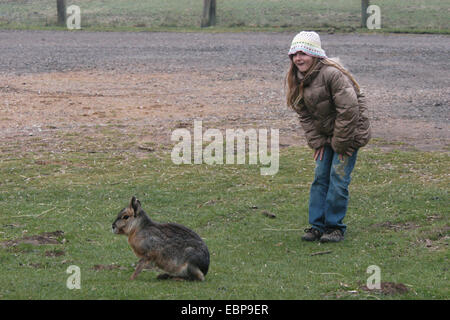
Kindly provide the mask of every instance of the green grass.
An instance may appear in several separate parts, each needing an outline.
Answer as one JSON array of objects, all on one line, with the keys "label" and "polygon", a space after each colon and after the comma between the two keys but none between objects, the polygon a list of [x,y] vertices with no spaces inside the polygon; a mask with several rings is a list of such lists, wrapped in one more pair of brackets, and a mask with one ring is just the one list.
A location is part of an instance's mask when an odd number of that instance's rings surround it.
[{"label": "green grass", "polygon": [[[0,248],[0,299],[357,299],[448,299],[448,241],[449,237],[448,154],[415,152],[383,152],[378,149],[361,149],[350,190],[351,200],[346,220],[348,231],[345,241],[336,245],[300,242],[301,231],[308,225],[307,204],[314,166],[311,151],[305,148],[288,148],[282,150],[279,173],[274,176],[260,176],[259,166],[239,165],[173,165],[168,151],[150,153],[136,158],[133,151],[88,153],[76,152],[57,153],[43,152],[28,153],[4,152],[0,161],[0,241],[16,239],[23,236],[62,230],[66,239],[63,244],[37,246],[21,244],[15,247]],[[127,205],[132,195],[138,196],[149,215],[157,221],[172,221],[187,225],[204,237],[211,254],[211,267],[204,283],[156,281],[156,271],[145,271],[133,282],[129,281],[136,258],[127,244],[126,237],[112,234],[109,228],[119,210]],[[360,290],[369,276],[366,272],[367,267],[375,264],[381,268],[381,281],[405,283],[410,290],[404,295],[387,295]],[[81,267],[81,290],[66,289],[67,269],[71,264]],[[109,266],[115,263],[124,268],[97,271],[92,268],[97,264]],[[65,256],[47,257],[45,251],[64,250]],[[274,220],[262,215],[264,209],[277,215]],[[310,255],[317,252],[332,250],[328,255]]]},{"label": "green grass", "polygon": [[[347,32],[352,31],[368,31],[360,28],[361,12],[361,0],[320,1],[310,0],[297,1],[287,0],[217,0],[217,26],[205,29],[210,32],[237,31],[270,31],[312,29],[319,31]],[[119,0],[82,0],[74,1],[68,0],[66,5],[77,4],[81,9],[81,25],[84,30],[95,31],[199,31],[202,12],[203,1],[193,0],[137,0],[133,1]],[[450,29],[447,10],[440,0],[421,1],[417,0],[402,1],[392,0],[370,1],[381,8],[382,29],[377,32],[448,33]],[[28,1],[5,1],[0,4],[0,28],[7,29],[60,29],[56,25],[56,5],[54,0],[30,0]]]}]

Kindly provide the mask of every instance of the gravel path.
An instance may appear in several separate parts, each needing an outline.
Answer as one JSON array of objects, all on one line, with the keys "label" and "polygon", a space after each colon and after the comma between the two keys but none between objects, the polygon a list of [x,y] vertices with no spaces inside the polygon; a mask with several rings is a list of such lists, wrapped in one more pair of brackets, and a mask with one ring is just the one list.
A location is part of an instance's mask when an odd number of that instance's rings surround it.
[{"label": "gravel path", "polygon": [[[127,75],[148,75],[147,84],[152,76],[157,74],[161,82],[167,81],[167,96],[174,93],[183,96],[193,104],[201,102],[210,117],[215,106],[210,104],[230,105],[230,110],[222,109],[214,111],[216,120],[224,119],[224,124],[239,123],[239,118],[252,119],[258,124],[270,125],[270,121],[296,137],[302,136],[293,113],[285,107],[283,92],[283,78],[288,66],[287,50],[295,33],[224,33],[220,34],[182,33],[154,33],[31,31],[0,31],[0,114],[9,114],[0,119],[3,137],[15,135],[30,123],[16,121],[11,109],[14,104],[4,102],[20,99],[20,95],[38,90],[32,84],[38,75],[56,78],[73,74],[79,75],[88,73],[92,76],[110,74],[117,75],[117,81]],[[449,150],[450,88],[449,74],[450,70],[450,37],[443,35],[409,35],[321,34],[322,45],[329,57],[339,57],[344,64],[355,76],[365,91],[369,102],[374,134],[381,141],[402,143],[423,150]],[[220,99],[207,94],[208,85],[201,92],[197,88],[210,80],[211,86],[230,84],[229,88],[220,92]],[[79,86],[67,85],[64,92],[84,92],[87,96],[102,87],[99,82],[98,88],[94,85]],[[30,88],[19,88],[19,82],[28,79],[31,84]],[[171,82],[185,89],[177,91],[169,86]],[[143,124],[148,125],[158,121],[154,117]],[[148,94],[152,94],[151,89],[137,86]],[[46,90],[50,93],[58,93],[49,86]],[[195,112],[185,119],[199,117]],[[129,94],[136,91],[129,87]]]}]

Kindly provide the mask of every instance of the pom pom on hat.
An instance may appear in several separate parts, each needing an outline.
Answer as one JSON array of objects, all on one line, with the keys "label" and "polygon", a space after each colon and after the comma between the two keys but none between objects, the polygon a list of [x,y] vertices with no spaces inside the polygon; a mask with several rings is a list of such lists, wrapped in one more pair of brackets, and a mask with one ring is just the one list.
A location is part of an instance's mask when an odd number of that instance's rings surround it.
[{"label": "pom pom on hat", "polygon": [[327,58],[325,51],[321,47],[321,43],[319,35],[313,31],[302,31],[294,37],[288,54],[289,56],[301,51],[308,55],[320,58]]}]

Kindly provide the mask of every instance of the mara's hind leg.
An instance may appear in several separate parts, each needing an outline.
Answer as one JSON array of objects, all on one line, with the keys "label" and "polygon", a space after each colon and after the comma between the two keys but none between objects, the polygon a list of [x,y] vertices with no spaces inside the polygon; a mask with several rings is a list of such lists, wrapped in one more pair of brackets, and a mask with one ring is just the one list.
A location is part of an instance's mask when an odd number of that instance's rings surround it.
[{"label": "mara's hind leg", "polygon": [[181,265],[176,265],[172,263],[167,263],[164,265],[159,265],[160,268],[165,271],[165,272],[158,275],[157,278],[159,280],[166,280],[170,279],[177,280],[187,280],[187,274],[188,274],[187,270],[188,266],[187,263],[185,263]]},{"label": "mara's hind leg", "polygon": [[167,273],[162,273],[158,275],[157,278],[159,280],[163,280],[172,279],[173,277],[173,276]]},{"label": "mara's hind leg", "polygon": [[157,279],[161,280],[165,280],[169,279],[178,280],[201,281],[204,281],[205,278],[203,272],[196,266],[191,264],[185,263],[176,270],[176,272],[172,273],[163,273],[157,276]]},{"label": "mara's hind leg", "polygon": [[180,281],[188,280],[187,278],[179,276],[174,276],[167,273],[161,273],[163,274],[159,274],[157,277],[158,280],[167,280],[169,279],[173,280]]},{"label": "mara's hind leg", "polygon": [[187,276],[189,280],[202,281],[206,280],[205,279],[205,277],[203,273],[197,266],[190,264],[189,263],[187,270]]}]

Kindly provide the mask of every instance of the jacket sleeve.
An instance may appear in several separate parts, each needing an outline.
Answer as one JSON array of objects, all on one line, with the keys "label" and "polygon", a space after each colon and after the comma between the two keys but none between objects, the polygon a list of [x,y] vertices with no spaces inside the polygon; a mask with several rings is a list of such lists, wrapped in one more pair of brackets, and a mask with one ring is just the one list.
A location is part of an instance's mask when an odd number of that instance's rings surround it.
[{"label": "jacket sleeve", "polygon": [[336,108],[336,118],[334,126],[333,136],[331,140],[331,145],[334,151],[340,154],[344,154],[353,143],[357,129],[359,118],[359,105],[356,92],[350,79],[340,71],[334,68],[329,80],[329,86],[334,104]]},{"label": "jacket sleeve", "polygon": [[316,130],[313,119],[310,113],[304,105],[300,105],[297,111],[301,125],[305,133],[306,139],[309,146],[313,149],[317,149],[325,145],[327,142],[327,137],[321,134]]}]

